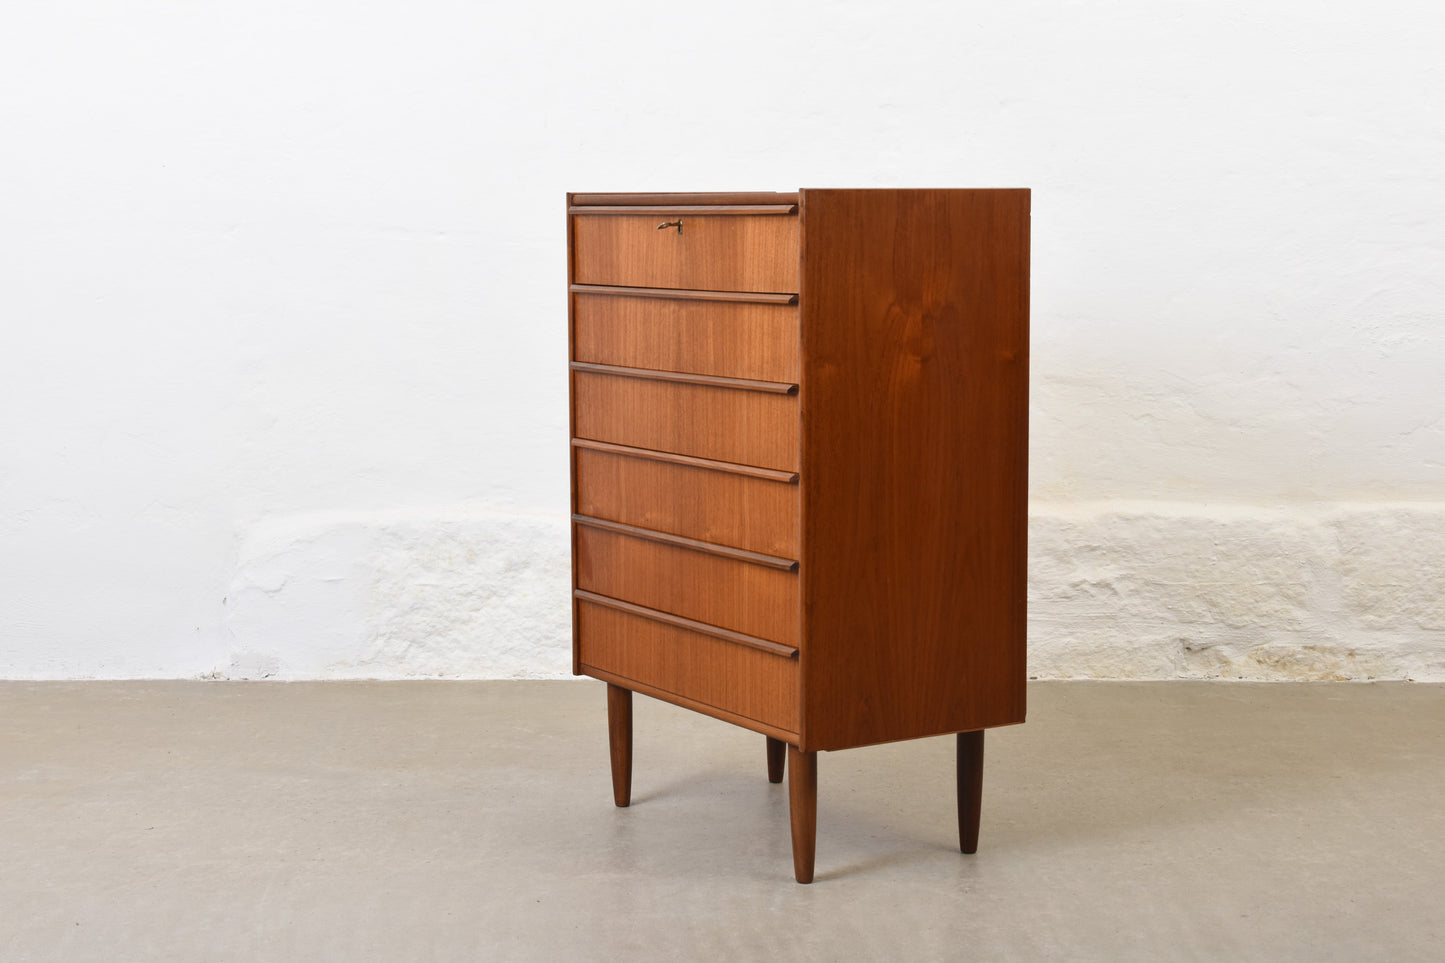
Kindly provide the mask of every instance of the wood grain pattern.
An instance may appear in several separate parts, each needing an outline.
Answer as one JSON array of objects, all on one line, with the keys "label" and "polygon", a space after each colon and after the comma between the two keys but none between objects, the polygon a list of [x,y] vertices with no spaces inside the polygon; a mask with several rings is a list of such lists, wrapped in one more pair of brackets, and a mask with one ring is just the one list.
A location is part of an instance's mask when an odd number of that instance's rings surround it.
[{"label": "wood grain pattern", "polygon": [[690,631],[759,650],[774,655],[792,659],[797,658],[797,649],[763,639],[652,609],[578,589],[574,591],[575,598],[600,606],[613,609]]},{"label": "wood grain pattern", "polygon": [[679,192],[675,193],[574,193],[569,195],[569,205],[638,206],[688,204],[785,204],[796,205],[799,201],[799,192]]},{"label": "wood grain pattern", "polygon": [[742,378],[797,384],[799,374],[799,332],[796,306],[574,294],[574,361]]},{"label": "wood grain pattern", "polygon": [[578,550],[576,588],[798,648],[798,578],[797,574],[589,527],[575,525]]},{"label": "wood grain pattern", "polygon": [[799,480],[796,472],[782,471],[673,453],[577,438],[572,438],[572,447],[658,461],[743,475],[791,484]]},{"label": "wood grain pattern", "polygon": [[583,214],[574,216],[574,283],[630,286],[791,293],[798,292],[798,218],[780,215],[747,215],[737,216],[683,215],[683,230],[658,229],[658,216],[615,214]]},{"label": "wood grain pattern", "polygon": [[778,481],[580,448],[576,454],[576,504],[578,513],[769,555],[797,559],[799,552],[798,486]]},{"label": "wood grain pattern", "polygon": [[1029,208],[1028,191],[803,191],[805,251],[801,294],[803,365],[802,569],[806,634],[802,650],[804,698],[803,749],[834,749],[1019,722],[1024,718]]},{"label": "wood grain pattern", "polygon": [[797,730],[797,662],[600,606],[584,601],[579,601],[581,659],[585,665],[785,730]]},{"label": "wood grain pattern", "polygon": [[576,437],[787,471],[798,471],[798,399],[794,396],[615,377],[579,371],[573,372],[574,430]]},{"label": "wood grain pattern", "polygon": [[795,560],[764,554],[623,523],[574,514],[572,520],[574,524],[686,549],[707,554],[741,561],[789,572],[796,572],[799,563]]}]

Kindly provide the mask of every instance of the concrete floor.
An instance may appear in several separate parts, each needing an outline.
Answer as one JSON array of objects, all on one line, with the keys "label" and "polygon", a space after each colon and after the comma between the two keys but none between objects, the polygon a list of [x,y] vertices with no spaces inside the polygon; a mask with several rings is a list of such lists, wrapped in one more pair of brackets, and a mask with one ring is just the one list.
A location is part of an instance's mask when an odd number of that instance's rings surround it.
[{"label": "concrete floor", "polygon": [[792,880],[785,787],[766,782],[763,738],[648,699],[637,700],[634,806],[619,811],[610,804],[603,685],[589,681],[522,683],[0,683],[0,960],[22,960],[1099,959],[1420,960],[1445,958],[1445,686],[1034,683],[1028,724],[988,733],[981,852],[957,854],[950,737],[820,755],[817,883],[801,887]]}]

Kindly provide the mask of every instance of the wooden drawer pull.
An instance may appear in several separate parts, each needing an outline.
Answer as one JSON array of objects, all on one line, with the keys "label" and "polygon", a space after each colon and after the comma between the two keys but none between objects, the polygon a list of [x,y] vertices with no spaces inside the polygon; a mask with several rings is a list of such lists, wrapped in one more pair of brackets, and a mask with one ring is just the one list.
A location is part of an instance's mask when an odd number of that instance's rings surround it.
[{"label": "wooden drawer pull", "polygon": [[656,214],[667,215],[686,214],[709,215],[791,215],[797,212],[797,204],[739,204],[737,205],[575,205],[569,208],[571,214]]},{"label": "wooden drawer pull", "polygon": [[795,208],[801,198],[798,192],[677,192],[671,193],[575,193],[569,196],[570,207],[598,206],[608,209],[622,208],[657,207],[672,209],[694,206],[710,208],[720,206],[783,206]]},{"label": "wooden drawer pull", "polygon": [[795,384],[756,380],[617,366],[583,362],[571,362],[571,370],[607,375],[691,384],[695,385],[756,391],[788,395],[796,394],[799,386]]},{"label": "wooden drawer pull", "polygon": [[572,514],[572,521],[577,524],[704,553],[733,559],[789,572],[796,572],[799,565],[798,561],[699,540],[578,514]]},{"label": "wooden drawer pull", "polygon": [[717,471],[748,476],[795,485],[800,477],[797,473],[667,452],[578,438],[573,438],[571,444],[575,447]]},{"label": "wooden drawer pull", "polygon": [[687,300],[707,300],[790,305],[798,303],[798,295],[790,293],[766,293],[634,287],[608,285],[572,284],[569,289],[571,293]]},{"label": "wooden drawer pull", "polygon": [[583,590],[579,589],[574,591],[575,598],[599,605],[737,644],[746,646],[794,660],[799,652],[796,648],[716,626]]}]

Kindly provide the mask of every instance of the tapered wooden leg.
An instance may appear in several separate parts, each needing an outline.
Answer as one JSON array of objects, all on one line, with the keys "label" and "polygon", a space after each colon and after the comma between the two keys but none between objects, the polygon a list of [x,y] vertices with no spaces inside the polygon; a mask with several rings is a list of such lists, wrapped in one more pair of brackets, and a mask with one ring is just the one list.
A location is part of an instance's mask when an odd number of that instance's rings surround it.
[{"label": "tapered wooden leg", "polygon": [[615,806],[628,808],[630,801],[632,758],[632,691],[609,683],[607,690],[608,719],[611,771]]},{"label": "tapered wooden leg", "polygon": [[972,854],[977,852],[980,821],[984,750],[984,730],[957,733],[957,796],[960,849],[962,853]]},{"label": "tapered wooden leg", "polygon": [[816,752],[802,752],[790,744],[787,749],[788,761],[790,815],[793,857],[796,881],[800,883],[812,883],[814,874],[816,831],[817,785]]},{"label": "tapered wooden leg", "polygon": [[785,756],[787,744],[781,740],[766,736],[768,774],[769,782],[775,784],[782,783],[785,765]]}]

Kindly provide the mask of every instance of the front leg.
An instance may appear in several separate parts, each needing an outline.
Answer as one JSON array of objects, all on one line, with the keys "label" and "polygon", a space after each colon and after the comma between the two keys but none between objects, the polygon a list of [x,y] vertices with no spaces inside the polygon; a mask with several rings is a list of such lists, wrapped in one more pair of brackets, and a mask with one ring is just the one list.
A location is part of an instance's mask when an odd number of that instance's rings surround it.
[{"label": "front leg", "polygon": [[789,744],[787,766],[789,782],[790,819],[795,877],[798,883],[812,883],[814,874],[816,835],[817,783],[816,752],[804,752]]},{"label": "front leg", "polygon": [[615,806],[627,808],[630,804],[632,758],[632,691],[609,683],[607,691],[610,760]]}]

